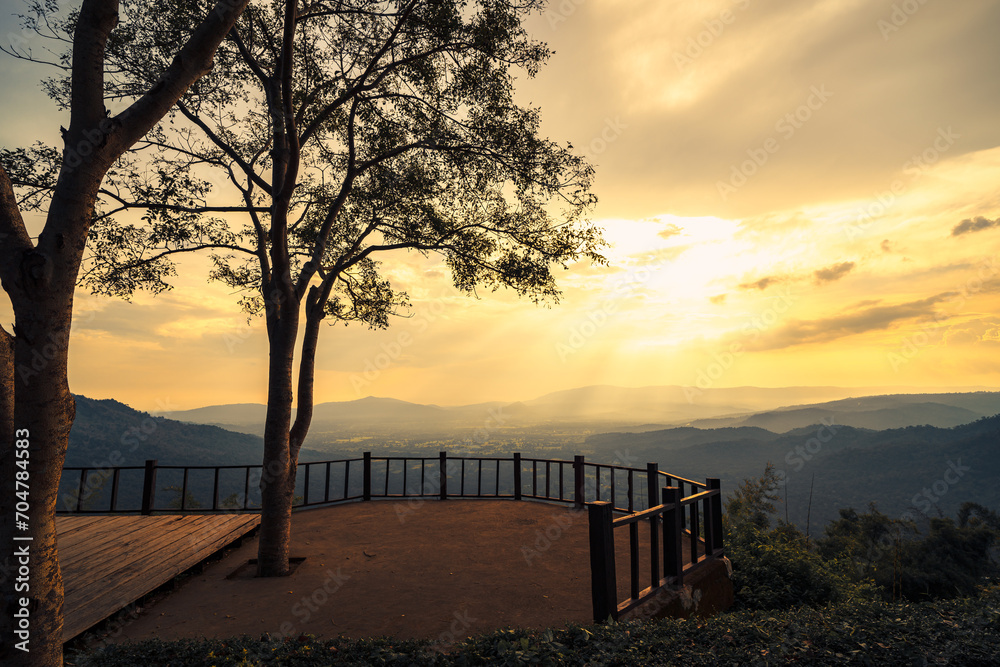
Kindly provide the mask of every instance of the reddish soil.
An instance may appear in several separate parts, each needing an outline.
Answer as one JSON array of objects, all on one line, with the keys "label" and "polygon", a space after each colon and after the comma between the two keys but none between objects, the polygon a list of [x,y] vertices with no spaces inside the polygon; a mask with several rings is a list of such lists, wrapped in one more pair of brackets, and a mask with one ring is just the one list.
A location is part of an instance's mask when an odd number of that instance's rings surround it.
[{"label": "reddish soil", "polygon": [[[294,513],[291,555],[306,559],[290,577],[273,579],[227,577],[256,555],[257,539],[253,538],[150,607],[108,641],[254,635],[379,636],[440,640],[443,645],[470,635],[505,627],[541,628],[591,622],[590,576],[587,514],[559,506],[534,502],[431,500],[356,503]],[[618,562],[627,567],[627,556],[622,551]]]}]

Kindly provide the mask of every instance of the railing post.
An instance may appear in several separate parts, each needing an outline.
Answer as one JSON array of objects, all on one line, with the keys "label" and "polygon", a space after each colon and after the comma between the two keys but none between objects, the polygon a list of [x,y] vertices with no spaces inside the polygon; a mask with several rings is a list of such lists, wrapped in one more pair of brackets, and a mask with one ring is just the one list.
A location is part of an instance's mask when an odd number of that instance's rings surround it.
[{"label": "railing post", "polygon": [[679,504],[682,498],[681,491],[678,487],[664,487],[662,491],[662,504],[675,506],[664,514],[664,577],[674,576],[676,584],[681,585],[683,577],[682,516]]},{"label": "railing post", "polygon": [[372,465],[371,452],[363,452],[363,501],[371,501],[372,475]]},{"label": "railing post", "polygon": [[145,460],[143,491],[141,506],[141,515],[150,515],[153,509],[155,500],[156,473],[158,460]]},{"label": "railing post", "polygon": [[[655,588],[659,586],[660,578],[659,526],[660,516],[649,516],[650,532],[650,585]],[[648,509],[658,505],[660,496],[658,484],[658,463],[649,462],[647,466],[647,489]]]},{"label": "railing post", "polygon": [[654,507],[660,503],[660,488],[658,482],[658,463],[647,463],[646,473],[647,477],[647,498],[648,502],[647,509]]},{"label": "railing post", "polygon": [[513,470],[514,480],[514,500],[522,500],[522,472],[521,468],[522,464],[521,459],[521,454],[516,451],[513,455],[514,472]]},{"label": "railing post", "polygon": [[720,492],[711,498],[711,507],[712,539],[710,547],[713,552],[724,548],[723,539],[722,508],[721,482],[719,478],[707,478],[707,485],[709,490],[717,490]]},{"label": "railing post", "polygon": [[440,470],[440,500],[446,500],[448,495],[447,484],[448,473],[447,472],[447,452],[439,452]]},{"label": "railing post", "polygon": [[617,596],[617,587],[613,533],[613,504],[606,501],[588,503],[589,534],[592,583],[593,620],[597,623],[603,622],[610,617],[616,621],[618,617]]},{"label": "railing post", "polygon": [[574,470],[574,505],[576,509],[582,509],[585,503],[584,483],[585,477],[585,457],[582,455],[576,455],[573,462]]},{"label": "railing post", "polygon": [[81,512],[83,503],[87,476],[87,468],[82,468],[81,471],[79,483],[76,496],[76,501],[75,512]]}]

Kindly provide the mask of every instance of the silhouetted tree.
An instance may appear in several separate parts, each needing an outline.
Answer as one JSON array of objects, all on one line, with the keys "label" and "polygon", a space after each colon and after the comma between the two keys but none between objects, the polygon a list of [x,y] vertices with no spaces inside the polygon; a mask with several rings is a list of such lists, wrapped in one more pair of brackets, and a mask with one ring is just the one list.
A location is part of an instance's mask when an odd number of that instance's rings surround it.
[{"label": "silhouetted tree", "polygon": [[[57,2],[32,3],[27,23],[43,33],[52,26],[71,49],[56,65],[66,72],[64,103],[69,112],[68,128],[63,130],[63,150],[49,149],[46,163],[32,164],[26,151],[4,151],[0,158],[0,281],[13,306],[15,320],[13,333],[0,328],[0,470],[4,492],[0,537],[6,566],[21,564],[11,558],[13,550],[29,549],[30,589],[16,588],[12,568],[5,567],[0,633],[0,665],[62,665],[62,619],[63,589],[56,550],[55,513],[60,477],[75,406],[67,384],[67,365],[74,292],[102,181],[117,159],[158,122],[193,82],[211,68],[213,54],[248,0],[222,0],[213,7],[203,5],[185,33],[177,34],[158,62],[150,62],[148,71],[120,100],[122,109],[112,114],[105,105],[107,73],[115,69],[105,58],[105,48],[119,21],[119,0],[86,0],[68,18],[56,19]],[[30,652],[19,650],[15,615],[24,599],[28,600]],[[15,491],[24,491],[30,507],[26,529],[16,523],[12,507]],[[46,223],[36,239],[30,236],[21,213],[43,209]],[[37,177],[47,179],[45,198],[36,193]],[[33,57],[16,44],[9,46],[17,56]],[[14,489],[15,475],[28,486]],[[31,541],[14,541],[15,535]]]},{"label": "silhouetted tree", "polygon": [[969,518],[970,512],[976,511],[987,520],[996,516],[990,510],[972,503],[965,503],[960,511],[958,525],[949,518],[930,518],[924,535],[912,521],[893,519],[877,510],[873,503],[867,513],[859,514],[853,509],[840,509],[840,519],[827,525],[824,537],[817,541],[819,552],[826,558],[848,565],[855,579],[870,579],[881,589],[886,598],[903,598],[914,600],[971,595],[985,578],[998,573],[991,551],[999,533],[984,521]]},{"label": "silhouetted tree", "polygon": [[[595,201],[589,191],[593,168],[567,148],[538,136],[539,110],[517,106],[512,98],[516,72],[533,75],[549,54],[544,45],[528,39],[520,21],[542,2],[509,3],[505,0],[350,0],[303,2],[272,0],[250,6],[218,52],[216,68],[188,91],[172,116],[149,135],[137,155],[121,161],[102,193],[105,206],[92,231],[93,253],[85,282],[96,292],[127,297],[137,289],[168,290],[174,254],[207,250],[215,266],[210,276],[242,291],[244,309],[264,316],[269,342],[268,388],[258,574],[271,577],[287,573],[296,460],[312,419],[314,370],[320,325],[324,319],[382,327],[408,300],[380,271],[380,260],[405,250],[442,255],[459,290],[508,287],[539,302],[559,297],[551,268],[581,257],[600,262],[601,233],[583,218]],[[173,37],[189,29],[197,2],[177,0],[123,25],[107,52],[121,76],[108,82],[108,96],[127,95],[148,81],[149,63],[162,63]],[[141,222],[126,221],[117,214],[133,209],[143,212]],[[56,80],[49,89],[65,100],[66,87]],[[298,385],[292,382],[298,338]]]}]

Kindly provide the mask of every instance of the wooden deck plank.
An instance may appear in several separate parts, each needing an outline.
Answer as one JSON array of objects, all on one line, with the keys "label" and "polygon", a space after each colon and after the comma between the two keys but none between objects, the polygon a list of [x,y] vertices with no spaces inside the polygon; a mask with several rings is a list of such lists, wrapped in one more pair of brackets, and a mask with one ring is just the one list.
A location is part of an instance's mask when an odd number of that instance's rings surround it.
[{"label": "wooden deck plank", "polygon": [[76,516],[60,516],[56,517],[59,554],[66,595],[64,606],[64,642],[115,613],[250,531],[259,523],[259,515],[239,515]]},{"label": "wooden deck plank", "polygon": [[[73,591],[74,598],[83,606],[109,605],[119,609],[125,607],[132,601],[124,591],[128,591],[134,586],[139,586],[151,576],[163,576],[169,574],[167,579],[180,573],[199,562],[213,552],[238,538],[241,531],[228,529],[215,532],[208,538],[199,543],[197,550],[191,549],[184,536],[178,535],[160,540],[158,548],[176,555],[169,563],[150,563],[151,559],[144,557],[132,559],[118,567],[109,575],[88,576],[85,584]],[[124,592],[109,592],[105,583],[108,579],[115,580],[117,589]]]},{"label": "wooden deck plank", "polygon": [[108,521],[91,526],[88,530],[79,531],[64,538],[60,531],[58,537],[58,546],[68,552],[64,560],[61,556],[61,563],[67,563],[72,562],[74,558],[90,558],[93,551],[97,550],[109,543],[114,542],[119,544],[130,543],[136,534],[142,535],[147,532],[163,530],[167,524],[161,521],[162,517],[149,517],[132,516],[128,517],[107,517]]},{"label": "wooden deck plank", "polygon": [[[215,537],[218,533],[227,534],[230,522],[211,521],[212,517],[189,517],[191,521],[173,522],[165,526],[161,524],[146,531],[134,531],[125,539],[115,538],[114,545],[119,552],[128,554],[128,559],[87,559],[78,566],[81,581],[88,585],[94,583],[103,586],[104,580],[114,580],[118,586],[125,576],[135,571],[159,567],[157,555],[170,554],[172,559],[185,559],[200,554],[208,544],[215,542]],[[87,542],[88,546],[101,548],[93,542]],[[78,558],[70,562],[78,563]]]}]

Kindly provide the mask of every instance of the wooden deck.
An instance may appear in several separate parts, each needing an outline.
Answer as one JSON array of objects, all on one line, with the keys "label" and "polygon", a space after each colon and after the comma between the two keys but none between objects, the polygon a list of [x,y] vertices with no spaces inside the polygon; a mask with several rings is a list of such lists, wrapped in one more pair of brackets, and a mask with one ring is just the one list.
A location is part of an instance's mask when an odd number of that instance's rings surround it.
[{"label": "wooden deck", "polygon": [[67,641],[127,606],[251,531],[259,524],[259,515],[77,516],[56,516],[58,552],[65,590],[63,641]]}]

